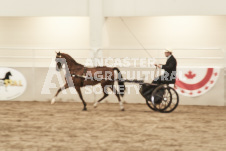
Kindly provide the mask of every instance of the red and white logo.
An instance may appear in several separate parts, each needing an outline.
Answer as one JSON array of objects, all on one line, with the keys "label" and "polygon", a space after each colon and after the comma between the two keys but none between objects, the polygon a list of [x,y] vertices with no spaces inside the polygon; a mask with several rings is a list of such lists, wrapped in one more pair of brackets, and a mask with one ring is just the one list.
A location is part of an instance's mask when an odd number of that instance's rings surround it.
[{"label": "red and white logo", "polygon": [[175,87],[178,93],[182,94],[182,95],[194,97],[195,96],[199,96],[205,93],[213,87],[217,80],[219,76],[220,70],[219,68],[185,68],[183,69],[178,69],[177,78],[176,82]]}]

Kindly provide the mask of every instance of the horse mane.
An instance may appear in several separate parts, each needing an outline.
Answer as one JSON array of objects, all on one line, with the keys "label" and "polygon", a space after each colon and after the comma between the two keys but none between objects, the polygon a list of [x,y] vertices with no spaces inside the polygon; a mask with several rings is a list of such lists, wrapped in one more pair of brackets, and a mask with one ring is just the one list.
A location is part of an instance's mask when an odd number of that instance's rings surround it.
[{"label": "horse mane", "polygon": [[76,65],[78,65],[83,67],[85,66],[77,62],[69,55],[65,53],[61,53],[62,56],[69,60]]}]

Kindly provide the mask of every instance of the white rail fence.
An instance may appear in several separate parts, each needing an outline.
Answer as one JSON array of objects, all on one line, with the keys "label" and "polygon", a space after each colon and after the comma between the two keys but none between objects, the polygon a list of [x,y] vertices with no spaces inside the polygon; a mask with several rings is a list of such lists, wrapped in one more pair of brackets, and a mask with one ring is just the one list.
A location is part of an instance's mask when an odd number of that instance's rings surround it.
[{"label": "white rail fence", "polygon": [[[60,51],[65,53],[69,53],[74,59],[81,63],[85,63],[86,59],[89,59],[91,55],[91,50],[86,48],[76,49],[49,48],[0,48],[0,66],[23,67],[48,67],[50,62],[55,56],[55,51]],[[182,48],[180,49],[173,49],[175,55],[178,61],[178,65],[187,66],[221,66],[226,68],[225,59],[226,61],[226,53],[223,49],[217,48],[209,49],[211,48],[193,48],[189,49]],[[122,59],[126,57],[133,58],[148,58],[152,57],[156,59],[157,62],[164,62],[165,60],[164,53],[164,49],[159,48],[153,49],[146,49],[145,51],[141,49],[113,49],[105,48],[98,51],[99,56],[95,59],[101,59],[99,58],[105,59],[109,57],[113,58]]]}]

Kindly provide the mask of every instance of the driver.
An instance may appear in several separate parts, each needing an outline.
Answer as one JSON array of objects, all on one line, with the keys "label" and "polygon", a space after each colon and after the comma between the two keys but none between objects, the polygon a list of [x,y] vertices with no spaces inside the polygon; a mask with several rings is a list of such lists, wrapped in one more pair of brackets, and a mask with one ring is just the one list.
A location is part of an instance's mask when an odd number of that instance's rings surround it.
[{"label": "driver", "polygon": [[175,84],[176,80],[176,72],[177,62],[175,58],[172,54],[172,51],[167,49],[165,51],[165,55],[167,58],[166,64],[164,65],[159,64],[155,64],[155,66],[161,69],[164,69],[165,70],[164,74],[160,76],[155,78],[152,83],[157,84]]}]

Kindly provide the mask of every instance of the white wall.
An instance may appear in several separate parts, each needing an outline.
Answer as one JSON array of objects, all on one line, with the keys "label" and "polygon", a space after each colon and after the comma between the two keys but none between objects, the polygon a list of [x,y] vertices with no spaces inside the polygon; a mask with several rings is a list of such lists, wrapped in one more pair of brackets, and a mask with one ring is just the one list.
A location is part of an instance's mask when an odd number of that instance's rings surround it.
[{"label": "white wall", "polygon": [[[141,16],[164,15],[226,15],[226,11],[225,7],[226,3],[225,0],[165,0],[102,0],[103,6],[104,16]],[[88,16],[90,7],[89,5],[90,1],[100,1],[98,0],[0,0],[0,16],[73,16]]]},{"label": "white wall", "polygon": [[51,61],[51,57],[55,56],[55,51],[61,50],[65,52],[71,53],[71,51],[65,51],[65,49],[78,49],[75,51],[76,57],[90,56],[89,52],[90,46],[90,36],[89,17],[0,17],[0,50],[1,54],[0,58],[1,66],[18,67],[22,67],[43,66],[48,67]]},{"label": "white wall", "polygon": [[89,48],[89,17],[0,17],[0,47],[30,48],[28,47],[36,48]]},{"label": "white wall", "polygon": [[[105,25],[104,38],[103,47],[108,47],[131,48],[129,47],[138,48],[142,48],[138,42],[135,38],[136,37],[142,44],[146,48],[159,48],[163,47],[180,48],[222,48],[222,47],[226,48],[225,37],[226,39],[226,16],[155,16],[151,17],[121,17],[123,18],[115,17],[108,17],[106,20]],[[132,34],[133,33],[135,37]]]},{"label": "white wall", "polygon": [[226,10],[224,6],[226,5],[226,1],[224,0],[104,0],[104,12],[105,16],[143,16],[164,15],[224,15],[226,14]]},{"label": "white wall", "polygon": [[88,6],[89,0],[0,0],[0,16],[88,16],[89,11],[88,10]]}]

